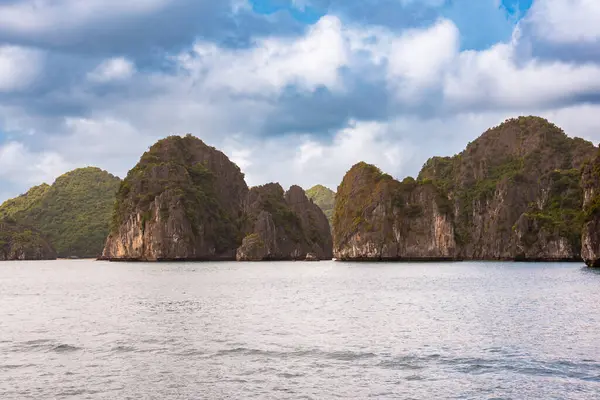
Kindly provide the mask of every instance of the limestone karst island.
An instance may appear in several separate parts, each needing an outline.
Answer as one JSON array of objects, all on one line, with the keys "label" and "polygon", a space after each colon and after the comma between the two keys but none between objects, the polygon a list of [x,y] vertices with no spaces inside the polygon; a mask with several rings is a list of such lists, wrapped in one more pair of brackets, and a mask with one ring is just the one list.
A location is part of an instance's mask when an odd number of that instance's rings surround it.
[{"label": "limestone karst island", "polygon": [[567,136],[561,128],[540,117],[517,117],[489,129],[454,156],[434,157],[426,161],[416,178],[395,179],[375,166],[359,161],[350,168],[335,192],[319,184],[306,191],[296,185],[286,190],[276,182],[249,188],[239,167],[224,154],[193,135],[166,137],[152,146],[123,180],[97,168],[78,169],[61,176],[51,185],[35,186],[23,195],[5,202],[0,206],[0,260],[24,260],[66,258],[96,258],[115,261],[231,260],[246,261],[288,260],[400,261],[461,260],[583,261],[590,267],[600,267],[600,160],[598,148],[588,141]]},{"label": "limestone karst island", "polygon": [[600,57],[600,0],[0,0],[0,400],[243,400],[534,399],[600,400]]}]

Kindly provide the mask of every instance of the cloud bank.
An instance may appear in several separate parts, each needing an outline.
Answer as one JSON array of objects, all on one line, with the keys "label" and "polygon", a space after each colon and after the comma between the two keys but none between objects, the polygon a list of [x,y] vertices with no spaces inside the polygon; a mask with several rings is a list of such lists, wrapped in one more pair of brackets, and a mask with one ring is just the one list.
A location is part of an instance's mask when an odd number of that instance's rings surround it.
[{"label": "cloud bank", "polygon": [[[142,152],[156,140],[170,134],[193,133],[209,144],[220,148],[242,167],[250,184],[278,181],[285,185],[298,184],[307,187],[320,183],[336,188],[346,170],[360,160],[371,162],[397,177],[415,175],[429,156],[454,154],[486,129],[512,116],[535,114],[550,118],[572,135],[599,142],[600,56],[598,52],[600,8],[590,1],[546,0],[512,2],[510,7],[496,0],[466,1],[383,1],[378,7],[368,1],[258,1],[240,0],[219,2],[159,0],[144,2],[116,2],[34,1],[18,0],[0,4],[0,201],[25,191],[31,185],[51,181],[58,175],[78,166],[96,165],[122,177],[136,163]],[[470,23],[455,14],[457,4],[478,19]],[[382,14],[404,15],[393,23]],[[487,19],[490,30],[478,30]]]}]

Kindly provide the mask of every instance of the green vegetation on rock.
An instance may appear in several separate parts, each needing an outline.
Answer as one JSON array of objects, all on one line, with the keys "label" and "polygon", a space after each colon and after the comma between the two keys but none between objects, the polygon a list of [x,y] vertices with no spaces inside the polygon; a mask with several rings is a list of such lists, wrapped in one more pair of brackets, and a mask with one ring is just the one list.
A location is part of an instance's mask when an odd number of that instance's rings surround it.
[{"label": "green vegetation on rock", "polygon": [[583,187],[591,194],[585,206],[583,218],[587,222],[599,217],[600,217],[600,191],[598,190],[600,187],[600,149],[594,158],[586,162],[584,166]]},{"label": "green vegetation on rock", "polygon": [[378,224],[368,224],[366,217],[372,210],[380,199],[390,192],[397,183],[391,176],[382,172],[378,167],[360,161],[347,172],[337,190],[333,219],[333,235],[334,243],[342,243],[353,234],[362,228],[371,231],[381,230],[382,226]]},{"label": "green vegetation on rock", "polygon": [[582,258],[588,266],[597,268],[600,267],[600,151],[598,151],[595,157],[588,161],[583,167],[582,182],[584,193],[584,205],[583,216],[584,222],[582,238]]},{"label": "green vegetation on rock", "polygon": [[129,173],[119,188],[113,214],[111,230],[101,259],[158,261],[163,260],[267,260],[302,259],[310,252],[321,258],[331,257],[331,235],[326,218],[318,206],[308,200],[302,188],[293,185],[286,194],[279,184],[269,184],[249,189],[239,168],[223,153],[189,134],[183,137],[170,136],[155,143],[140,159],[138,163]]},{"label": "green vegetation on rock", "polygon": [[[459,154],[453,157],[435,157],[427,161],[419,175],[419,179],[431,181],[438,187],[448,192],[450,198],[454,200],[458,212],[454,219],[457,242],[466,245],[486,238],[474,237],[473,220],[480,214],[487,218],[491,211],[485,211],[490,207],[509,207],[493,224],[495,231],[508,232],[521,213],[535,220],[549,233],[559,235],[568,239],[575,249],[578,245],[582,222],[582,190],[580,184],[580,166],[595,150],[591,143],[579,138],[568,138],[562,129],[542,118],[530,116],[510,119],[496,127],[489,129]],[[539,187],[548,192],[547,196],[541,195]],[[497,204],[500,200],[497,196],[502,196],[502,205]]]},{"label": "green vegetation on rock", "polygon": [[538,203],[530,203],[528,211],[524,214],[530,218],[537,221],[548,232],[568,239],[571,245],[575,249],[581,249],[581,230],[584,221],[583,200],[583,190],[581,184],[581,172],[578,168],[568,170],[556,170],[551,172],[542,180],[547,188],[547,197],[540,208]]},{"label": "green vegetation on rock", "polygon": [[282,227],[286,234],[293,242],[298,243],[304,239],[304,232],[299,218],[285,201],[284,192],[283,188],[278,184],[272,183],[251,188],[250,198],[253,204],[250,208],[254,211],[247,215],[251,226],[253,226],[259,213],[263,211],[270,213],[276,226]]},{"label": "green vegetation on rock", "polygon": [[306,196],[310,199],[318,206],[322,209],[328,220],[331,225],[332,222],[333,214],[335,203],[335,199],[336,193],[330,189],[322,185],[316,185],[306,191]]},{"label": "green vegetation on rock", "polygon": [[6,217],[0,220],[0,260],[29,260],[52,259],[56,258],[56,253],[52,247],[41,233],[32,228],[17,224],[15,220],[10,217]]},{"label": "green vegetation on rock", "polygon": [[[562,129],[542,118],[530,116],[510,119],[487,131],[468,145],[464,151],[452,157],[433,157],[425,163],[416,182],[410,177],[399,183],[373,166],[362,163],[355,165],[346,175],[338,190],[333,221],[336,245],[352,242],[352,250],[337,246],[338,253],[349,256],[359,250],[364,254],[373,253],[378,248],[393,254],[405,232],[409,232],[423,249],[432,249],[440,245],[432,242],[431,232],[426,226],[434,222],[426,216],[437,215],[431,212],[433,202],[440,215],[449,217],[452,227],[444,226],[444,232],[450,232],[456,245],[456,259],[578,259],[581,247],[581,236],[584,222],[600,214],[600,195],[590,188],[586,209],[582,211],[584,188],[581,181],[582,167],[597,151],[593,144],[582,139],[568,137]],[[375,234],[386,227],[387,231],[380,237]],[[446,224],[438,215],[435,224]],[[452,246],[451,242],[445,241],[442,246]],[[600,177],[600,168],[594,173]],[[428,220],[427,224],[417,222]]]},{"label": "green vegetation on rock", "polygon": [[[242,239],[241,222],[238,216],[228,207],[224,206],[223,195],[219,199],[218,190],[219,182],[214,170],[209,165],[208,159],[201,161],[203,154],[217,153],[217,150],[206,145],[192,135],[183,136],[170,136],[157,142],[142,156],[139,162],[129,173],[118,189],[112,220],[111,232],[115,234],[126,219],[138,213],[142,215],[141,229],[144,230],[147,222],[156,217],[156,212],[163,221],[168,219],[172,208],[178,204],[182,205],[193,236],[185,238],[192,240],[201,233],[207,241],[214,244],[217,253],[224,252],[235,248]],[[235,165],[230,163],[236,174],[243,180],[243,175]],[[199,232],[200,227],[205,227],[204,232]],[[159,204],[158,210],[153,206]]]},{"label": "green vegetation on rock", "polygon": [[373,165],[360,162],[352,167],[346,174],[337,192],[333,224],[334,242],[334,254],[338,259],[349,260],[397,260],[418,258],[452,258],[454,249],[452,222],[448,202],[443,191],[427,180],[418,181],[410,176],[399,182]]},{"label": "green vegetation on rock", "polygon": [[121,179],[97,168],[89,167],[74,170],[61,176],[50,186],[46,184],[34,187],[25,194],[5,202],[0,207],[0,217],[9,217],[20,224],[31,227],[45,236],[56,250],[59,257],[96,257],[100,255],[109,230],[110,218],[118,185]]}]

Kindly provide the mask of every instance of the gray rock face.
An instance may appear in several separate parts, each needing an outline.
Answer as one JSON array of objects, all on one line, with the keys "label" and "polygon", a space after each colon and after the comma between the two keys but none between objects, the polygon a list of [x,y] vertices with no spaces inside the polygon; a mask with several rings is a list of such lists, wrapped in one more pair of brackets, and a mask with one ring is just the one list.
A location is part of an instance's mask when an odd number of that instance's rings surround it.
[{"label": "gray rock face", "polygon": [[248,192],[243,175],[237,166],[222,153],[189,134],[184,138],[173,136],[160,141],[144,154],[136,167],[131,170],[119,189],[112,230],[107,240],[102,258],[112,260],[234,260],[242,232],[239,226],[243,201]]},{"label": "gray rock face", "polygon": [[585,221],[582,234],[582,245],[581,254],[583,259],[588,266],[597,268],[600,267],[600,154],[584,167],[582,179],[584,188],[584,211]]},{"label": "gray rock face", "polygon": [[456,249],[452,220],[449,214],[438,205],[438,191],[432,184],[420,184],[411,179],[400,183],[371,165],[359,163],[348,172],[338,189],[334,217],[334,258],[341,260],[406,260],[451,259],[455,257]]},{"label": "gray rock face", "polygon": [[245,212],[248,217],[248,227],[246,236],[237,252],[237,259],[241,261],[286,260],[304,260],[310,252],[318,259],[332,259],[332,238],[327,220],[321,209],[309,200],[302,189],[297,186],[293,186],[285,193],[279,184],[272,183],[252,188],[249,193]]},{"label": "gray rock face", "polygon": [[[533,116],[509,120],[487,131],[455,157],[434,157],[425,164],[416,182],[411,177],[399,182],[370,165],[359,162],[347,173],[337,192],[333,222],[334,232],[334,254],[336,258],[351,260],[390,259],[545,260],[580,260],[582,203],[584,195],[581,183],[580,167],[597,152],[592,143],[580,139],[567,137],[561,129],[545,120]],[[583,244],[593,249],[595,243],[588,237]]]},{"label": "gray rock face", "polygon": [[[272,260],[303,259],[309,251],[323,258],[331,255],[331,236],[326,218],[321,210],[307,199],[302,188],[292,187],[286,195],[279,184],[270,184],[249,190],[240,169],[221,152],[189,135],[183,138],[175,136],[159,141],[143,156],[137,166],[131,170],[119,189],[111,233],[107,239],[102,258],[109,260],[141,260],[148,261],[171,260]],[[327,233],[321,234],[326,225]]]}]

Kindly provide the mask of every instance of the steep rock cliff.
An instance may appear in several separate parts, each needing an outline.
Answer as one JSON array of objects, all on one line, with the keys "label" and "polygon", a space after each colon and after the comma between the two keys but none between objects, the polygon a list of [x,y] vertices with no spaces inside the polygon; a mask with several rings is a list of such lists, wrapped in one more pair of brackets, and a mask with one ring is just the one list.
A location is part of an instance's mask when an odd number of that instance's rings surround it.
[{"label": "steep rock cliff", "polygon": [[582,244],[581,255],[587,265],[591,267],[600,267],[600,151],[595,158],[585,165],[583,170],[584,204],[584,225],[582,235]]},{"label": "steep rock cliff", "polygon": [[239,168],[221,152],[189,134],[184,137],[171,136],[156,143],[141,158],[138,164],[130,171],[118,190],[111,231],[106,242],[102,258],[112,260],[234,260],[237,247],[243,236],[241,223],[242,203],[249,191]]},{"label": "steep rock cliff", "polygon": [[418,183],[411,177],[399,182],[372,165],[360,162],[351,168],[338,188],[333,222],[334,240],[334,257],[341,260],[377,260],[450,259],[455,256],[456,248],[452,219],[447,201],[436,187],[429,183]]},{"label": "steep rock cliff", "polygon": [[251,188],[248,197],[245,208],[246,224],[246,235],[237,251],[237,259],[241,261],[284,260],[303,260],[307,258],[326,259],[332,259],[332,240],[328,221],[320,208],[308,199],[303,189],[297,186],[293,186],[285,193],[279,184],[271,183],[266,185]]},{"label": "steep rock cliff", "polygon": [[145,153],[120,186],[113,215],[112,227],[101,258],[109,260],[273,260],[304,259],[309,253],[321,259],[331,258],[331,236],[326,218],[321,210],[308,199],[300,187],[292,187],[286,194],[279,184],[270,184],[248,190],[241,170],[221,152],[191,135],[183,137],[171,136],[156,143]]},{"label": "steep rock cliff", "polygon": [[15,260],[52,260],[57,258],[56,252],[49,243],[39,232],[32,228],[19,225],[15,221],[10,218],[0,219],[0,261]]},{"label": "steep rock cliff", "polygon": [[456,237],[459,247],[458,258],[470,259],[579,260],[583,193],[580,182],[580,170],[585,160],[589,159],[595,152],[593,144],[578,138],[570,138],[557,126],[539,117],[520,117],[508,120],[496,127],[489,130],[469,145],[462,153],[450,158],[433,158],[427,162],[419,175],[420,180],[431,181],[447,193],[449,200],[453,203]]},{"label": "steep rock cliff", "polygon": [[[406,179],[402,184],[379,172],[364,173],[365,168],[354,167],[348,173],[338,190],[334,219],[335,257],[350,259],[441,258],[507,260],[580,260],[583,193],[580,170],[585,160],[590,158],[596,151],[592,143],[576,138],[568,138],[560,128],[539,117],[522,117],[509,120],[487,131],[455,157],[434,157],[425,163],[416,183]],[[408,200],[408,209],[415,211],[400,215],[394,205],[399,188],[409,183],[414,187],[404,198]],[[401,227],[409,232],[406,237],[419,245],[397,248],[399,237],[389,233],[399,231],[394,226]],[[444,240],[432,241],[438,234],[431,234],[435,225],[444,233]],[[367,178],[361,178],[364,182],[357,181],[360,169]],[[349,190],[352,179],[360,188]],[[361,185],[367,188],[361,196]]]}]

